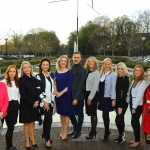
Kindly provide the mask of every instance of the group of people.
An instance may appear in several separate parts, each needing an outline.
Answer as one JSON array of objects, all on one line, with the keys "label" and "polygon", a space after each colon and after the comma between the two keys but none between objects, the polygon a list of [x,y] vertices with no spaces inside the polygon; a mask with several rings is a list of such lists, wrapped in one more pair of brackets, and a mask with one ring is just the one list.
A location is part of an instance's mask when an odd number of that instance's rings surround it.
[{"label": "group of people", "polygon": [[[134,78],[130,85],[130,79],[126,65],[123,62],[117,63],[115,72],[113,71],[111,58],[107,58],[103,60],[101,69],[99,73],[99,65],[97,60],[95,57],[91,56],[87,59],[84,68],[81,64],[82,56],[80,52],[74,52],[72,57],[73,65],[70,70],[70,61],[67,55],[63,55],[58,58],[56,65],[56,72],[51,74],[51,68],[50,59],[44,58],[40,61],[39,68],[39,72],[34,78],[33,73],[33,66],[27,61],[23,61],[20,70],[20,79],[18,76],[18,71],[15,65],[10,65],[6,71],[5,79],[0,84],[0,110],[0,118],[3,124],[4,120],[5,120],[7,126],[6,141],[6,150],[18,150],[12,145],[13,132],[15,124],[17,123],[18,113],[19,111],[19,122],[23,123],[23,127],[25,139],[25,145],[26,149],[31,149],[31,144],[34,148],[38,146],[35,140],[35,121],[39,121],[39,124],[43,124],[43,131],[42,136],[45,140],[45,145],[47,149],[51,149],[52,142],[50,136],[52,120],[52,115],[56,112],[60,115],[61,127],[61,131],[58,136],[63,140],[67,140],[67,136],[72,136],[72,138],[78,138],[81,134],[82,126],[84,118],[84,105],[85,103],[86,114],[91,117],[91,129],[89,133],[85,138],[90,139],[97,135],[96,129],[98,120],[97,111],[98,110],[102,111],[102,116],[104,124],[104,135],[101,139],[102,142],[107,142],[110,134],[109,125],[110,121],[109,112],[116,111],[116,116],[115,120],[119,136],[113,141],[120,144],[126,140],[124,131],[125,127],[124,117],[129,104],[131,112],[131,123],[134,133],[135,140],[131,141],[129,146],[133,148],[138,146],[141,142],[140,131],[141,127],[145,134],[146,144],[149,145],[150,141],[150,84],[147,84],[144,78],[144,70],[142,66],[138,65],[134,67],[133,72]],[[68,128],[69,120],[71,121],[73,128],[72,132],[68,133]],[[150,68],[147,71],[147,79],[150,80]],[[140,126],[140,117],[142,114],[142,122]],[[129,96],[126,95],[129,91]],[[42,120],[42,115],[45,118]]]}]

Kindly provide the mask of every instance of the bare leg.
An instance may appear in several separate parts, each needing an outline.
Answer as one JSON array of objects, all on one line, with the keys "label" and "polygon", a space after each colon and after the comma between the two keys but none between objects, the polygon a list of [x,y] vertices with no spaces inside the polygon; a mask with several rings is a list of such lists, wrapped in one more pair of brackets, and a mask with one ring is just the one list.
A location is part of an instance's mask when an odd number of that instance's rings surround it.
[{"label": "bare leg", "polygon": [[29,131],[29,123],[25,123],[23,127],[24,131],[25,140],[26,144],[25,145],[26,147],[30,147],[29,136],[28,137]]}]

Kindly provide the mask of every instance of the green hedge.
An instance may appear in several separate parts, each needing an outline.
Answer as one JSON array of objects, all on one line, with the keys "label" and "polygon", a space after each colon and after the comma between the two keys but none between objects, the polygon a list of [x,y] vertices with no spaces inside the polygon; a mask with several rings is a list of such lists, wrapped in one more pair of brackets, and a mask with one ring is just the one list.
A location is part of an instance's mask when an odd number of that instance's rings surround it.
[{"label": "green hedge", "polygon": [[[31,60],[27,59],[17,60],[11,60],[0,62],[0,67],[1,73],[4,73],[9,65],[17,65],[15,66],[19,69],[21,65],[22,62],[24,61],[28,61],[33,65],[39,64],[39,63],[41,59],[42,58],[32,58]],[[54,56],[53,57],[49,57],[50,60],[58,58]]]}]

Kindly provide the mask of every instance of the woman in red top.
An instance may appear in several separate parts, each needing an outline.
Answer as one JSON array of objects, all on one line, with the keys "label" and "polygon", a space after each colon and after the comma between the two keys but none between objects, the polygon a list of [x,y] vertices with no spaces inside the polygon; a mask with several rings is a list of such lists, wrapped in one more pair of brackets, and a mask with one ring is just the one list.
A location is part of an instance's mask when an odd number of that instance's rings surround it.
[{"label": "woman in red top", "polygon": [[[146,150],[150,150],[150,85],[149,83],[145,91],[143,103],[143,122],[142,127],[143,131],[145,134],[146,146]],[[148,82],[150,81],[150,69],[148,69],[146,73]]]},{"label": "woman in red top", "polygon": [[4,118],[7,114],[7,111],[6,113],[8,106],[8,95],[7,91],[6,84],[2,82],[0,82],[0,119]]}]

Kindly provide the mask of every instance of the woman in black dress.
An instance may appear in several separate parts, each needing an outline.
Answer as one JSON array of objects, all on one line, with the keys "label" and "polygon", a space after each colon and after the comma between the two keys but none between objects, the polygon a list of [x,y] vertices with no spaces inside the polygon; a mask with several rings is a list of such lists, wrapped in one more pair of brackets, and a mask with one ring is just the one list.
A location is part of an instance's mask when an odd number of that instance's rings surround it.
[{"label": "woman in black dress", "polygon": [[121,62],[117,64],[116,69],[117,78],[116,87],[116,104],[115,108],[116,112],[116,117],[115,119],[116,125],[118,129],[119,134],[118,138],[117,138],[114,140],[115,142],[120,144],[124,142],[126,140],[125,137],[124,129],[125,127],[124,116],[126,112],[128,105],[128,103],[126,101],[127,94],[129,86],[129,78],[128,71],[126,65],[122,62]]},{"label": "woman in black dress", "polygon": [[[24,129],[25,143],[26,149],[30,149],[31,147],[29,142],[31,141],[32,145],[35,147],[37,147],[37,145],[35,141],[34,135],[35,127],[35,121],[38,121],[38,107],[39,99],[38,92],[36,86],[36,79],[32,76],[33,72],[32,65],[27,61],[23,61],[21,65],[20,74],[21,76],[19,80],[19,89],[21,98],[20,99],[20,112],[19,121],[20,123],[24,123]],[[30,139],[28,135],[30,130]]]},{"label": "woman in black dress", "polygon": [[89,134],[89,135],[86,136],[86,139],[92,139],[94,135],[96,138],[97,131],[96,133],[97,119],[97,112],[98,96],[98,89],[100,74],[98,70],[99,70],[98,63],[97,59],[96,58],[91,56],[91,57],[88,58],[85,64],[85,68],[88,74],[87,76],[85,88],[85,98],[86,114],[89,116],[91,116],[91,130]]}]

